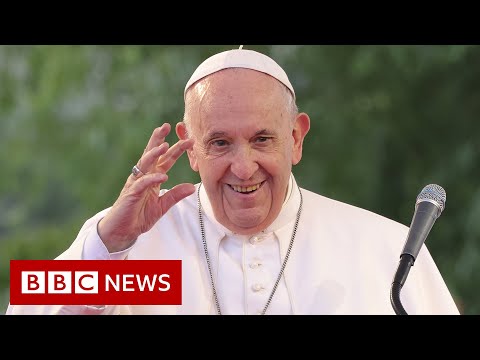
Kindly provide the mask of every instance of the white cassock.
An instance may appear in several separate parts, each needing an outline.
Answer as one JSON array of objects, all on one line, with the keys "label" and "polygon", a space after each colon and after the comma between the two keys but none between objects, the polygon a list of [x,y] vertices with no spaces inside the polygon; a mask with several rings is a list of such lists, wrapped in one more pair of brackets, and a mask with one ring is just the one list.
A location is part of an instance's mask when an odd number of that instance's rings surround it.
[{"label": "white cassock", "polygon": [[[390,301],[391,285],[408,232],[408,227],[372,212],[301,189],[303,204],[297,231],[286,266],[275,293],[265,314],[395,314]],[[199,223],[196,192],[171,208],[148,232],[141,235],[132,247],[122,252],[109,254],[98,235],[96,228],[98,222],[109,209],[104,210],[85,222],[73,244],[56,259],[177,259],[182,260],[182,305],[87,306],[33,306],[9,305],[7,314],[217,314]],[[250,237],[234,234],[216,221],[204,187],[200,189],[206,240],[219,303],[222,314],[258,314],[263,310],[278,276],[289,246],[301,198],[296,182],[292,173],[286,199],[280,214],[269,228]],[[441,275],[425,244],[420,251],[401,291],[402,304],[408,314],[460,314]]]}]

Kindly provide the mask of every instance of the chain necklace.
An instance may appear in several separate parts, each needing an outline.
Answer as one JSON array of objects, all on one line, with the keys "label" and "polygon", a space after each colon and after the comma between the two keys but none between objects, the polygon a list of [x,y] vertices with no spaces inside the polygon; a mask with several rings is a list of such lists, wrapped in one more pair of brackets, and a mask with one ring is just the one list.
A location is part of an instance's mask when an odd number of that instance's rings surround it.
[{"label": "chain necklace", "polygon": [[[198,212],[199,220],[204,251],[208,268],[214,297],[218,316],[219,315],[222,315],[218,298],[210,262],[210,258],[208,252],[205,230],[202,212],[202,208],[200,200],[200,190],[202,183],[200,184],[197,191],[197,196]],[[299,221],[302,209],[303,202],[303,198],[302,193],[299,186],[298,188],[300,195],[300,203],[295,222],[291,238],[287,252],[279,273],[271,293],[263,310],[261,315],[265,315],[267,309],[270,304],[275,293],[279,283],[281,279],[289,257],[294,241],[296,234]]]}]

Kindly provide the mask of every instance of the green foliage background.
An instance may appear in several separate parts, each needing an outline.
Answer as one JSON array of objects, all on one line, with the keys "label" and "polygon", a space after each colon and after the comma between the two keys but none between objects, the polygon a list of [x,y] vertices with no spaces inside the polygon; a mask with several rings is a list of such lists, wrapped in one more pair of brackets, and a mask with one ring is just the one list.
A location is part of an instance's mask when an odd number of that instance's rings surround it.
[{"label": "green foliage background", "polygon": [[[426,184],[436,183],[444,187],[447,193],[446,207],[426,242],[463,314],[480,314],[480,291],[476,286],[480,281],[480,169],[479,165],[480,125],[480,46],[454,45],[391,45],[350,46],[346,45],[284,45],[264,46],[244,46],[271,55],[284,67],[296,89],[299,108],[311,115],[312,127],[305,144],[303,161],[293,169],[302,186],[327,196],[365,208],[409,225],[413,214],[415,197]],[[238,47],[238,45],[178,46],[13,46],[0,46],[0,309],[6,309],[8,302],[10,259],[50,259],[67,249],[86,219],[114,202],[132,166],[141,154],[154,128],[167,121],[174,125],[183,117],[183,87],[198,64],[213,53]],[[192,172],[184,155],[172,170],[167,186],[186,181],[198,182],[197,174]],[[173,133],[168,139],[172,144],[175,140]]]}]

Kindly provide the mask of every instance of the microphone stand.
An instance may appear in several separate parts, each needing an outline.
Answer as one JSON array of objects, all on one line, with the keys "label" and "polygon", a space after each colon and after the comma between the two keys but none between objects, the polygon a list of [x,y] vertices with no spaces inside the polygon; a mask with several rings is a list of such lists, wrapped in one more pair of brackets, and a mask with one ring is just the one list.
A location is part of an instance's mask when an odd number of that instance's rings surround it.
[{"label": "microphone stand", "polygon": [[400,293],[410,270],[414,263],[417,256],[435,221],[444,209],[446,198],[445,190],[440,186],[435,184],[431,184],[424,187],[417,197],[414,214],[403,250],[400,256],[400,261],[391,286],[390,298],[392,307],[397,315],[408,315],[401,302]]},{"label": "microphone stand", "polygon": [[401,302],[400,295],[401,290],[405,282],[411,267],[415,260],[413,256],[409,254],[403,254],[400,259],[400,261],[392,283],[391,288],[390,296],[391,304],[397,316],[398,315],[408,315]]}]

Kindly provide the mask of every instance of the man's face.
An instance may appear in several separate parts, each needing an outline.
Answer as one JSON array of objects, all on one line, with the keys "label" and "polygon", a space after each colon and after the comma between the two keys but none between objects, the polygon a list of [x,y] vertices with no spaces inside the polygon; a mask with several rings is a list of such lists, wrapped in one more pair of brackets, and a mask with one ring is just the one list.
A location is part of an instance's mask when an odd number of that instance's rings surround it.
[{"label": "man's face", "polygon": [[279,214],[284,201],[292,165],[297,163],[301,156],[301,142],[306,133],[301,136],[299,147],[298,133],[295,137],[295,121],[286,102],[285,90],[277,80],[270,76],[256,71],[245,69],[226,69],[211,75],[197,83],[189,95],[190,104],[187,115],[190,121],[191,136],[195,139],[194,147],[188,154],[192,168],[200,174],[217,220],[230,230],[240,234],[251,234],[261,231],[271,224]]}]

